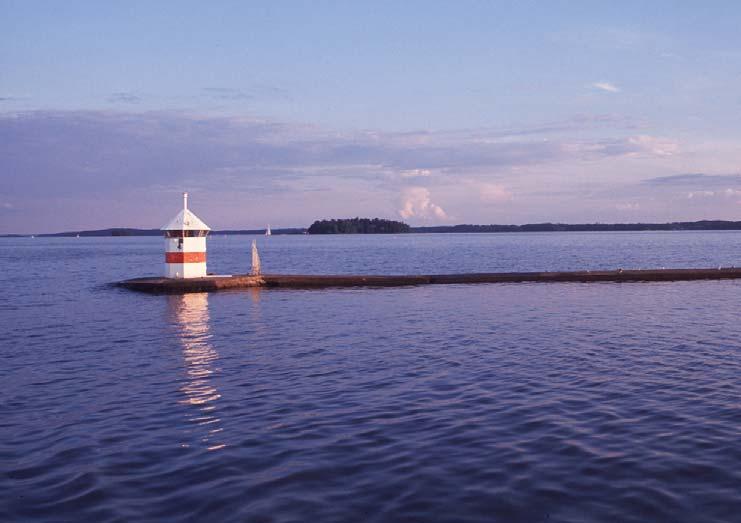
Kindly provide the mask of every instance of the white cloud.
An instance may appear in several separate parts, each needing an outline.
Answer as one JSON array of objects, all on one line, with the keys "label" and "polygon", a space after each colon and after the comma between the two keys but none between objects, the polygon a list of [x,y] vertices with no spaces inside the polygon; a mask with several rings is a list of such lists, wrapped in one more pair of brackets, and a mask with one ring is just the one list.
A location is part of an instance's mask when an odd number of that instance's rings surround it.
[{"label": "white cloud", "polygon": [[637,210],[641,207],[639,203],[631,202],[625,202],[623,203],[618,203],[614,206],[616,210],[621,211],[632,211]]},{"label": "white cloud", "polygon": [[620,88],[609,82],[595,82],[589,85],[590,87],[611,93],[615,93],[620,92]]},{"label": "white cloud", "polygon": [[418,218],[426,220],[432,219],[443,220],[448,218],[447,214],[442,208],[431,201],[430,191],[423,187],[411,187],[404,189],[401,198],[401,209],[398,211],[400,216],[404,219]]}]

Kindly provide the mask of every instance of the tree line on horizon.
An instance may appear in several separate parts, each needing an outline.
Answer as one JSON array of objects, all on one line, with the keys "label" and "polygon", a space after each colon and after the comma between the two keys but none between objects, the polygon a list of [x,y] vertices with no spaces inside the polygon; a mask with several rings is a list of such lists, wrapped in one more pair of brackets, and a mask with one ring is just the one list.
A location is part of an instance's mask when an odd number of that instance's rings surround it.
[{"label": "tree line on horizon", "polygon": [[547,223],[515,225],[484,225],[464,224],[448,226],[434,226],[412,227],[410,232],[421,233],[448,232],[471,232],[475,233],[500,232],[588,232],[633,231],[677,231],[700,230],[741,230],[741,221],[705,220],[692,222],[646,223],[603,223],[581,224]]},{"label": "tree line on horizon", "polygon": [[[581,224],[545,223],[517,225],[484,225],[466,224],[412,227],[402,222],[377,218],[357,218],[317,220],[308,228],[295,228],[273,229],[272,234],[370,234],[429,233],[495,233],[518,232],[557,232],[666,231],[741,230],[741,221],[707,220],[687,222],[653,223],[603,223]],[[77,235],[84,237],[119,236],[162,236],[162,231],[158,229],[111,228],[107,229],[38,234],[39,237],[73,237]],[[211,236],[226,235],[249,235],[264,234],[264,228],[254,230],[216,230],[211,232]],[[30,234],[0,234],[0,237],[24,237]]]}]

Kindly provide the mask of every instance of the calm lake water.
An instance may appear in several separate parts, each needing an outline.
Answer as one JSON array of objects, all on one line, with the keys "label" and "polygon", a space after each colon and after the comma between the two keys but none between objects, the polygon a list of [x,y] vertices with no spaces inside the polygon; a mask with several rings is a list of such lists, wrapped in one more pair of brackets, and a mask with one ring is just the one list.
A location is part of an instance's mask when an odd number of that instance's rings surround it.
[{"label": "calm lake water", "polygon": [[[497,284],[365,289],[240,291],[179,296],[151,296],[109,287],[109,281],[161,273],[164,246],[160,238],[40,239],[0,239],[0,377],[3,382],[0,425],[0,521],[254,521],[258,522],[538,521],[741,521],[741,282]],[[482,271],[741,266],[741,232],[611,233],[259,237],[258,242],[265,272],[322,273],[435,273]],[[218,274],[247,271],[251,236],[209,239],[209,270]]]}]

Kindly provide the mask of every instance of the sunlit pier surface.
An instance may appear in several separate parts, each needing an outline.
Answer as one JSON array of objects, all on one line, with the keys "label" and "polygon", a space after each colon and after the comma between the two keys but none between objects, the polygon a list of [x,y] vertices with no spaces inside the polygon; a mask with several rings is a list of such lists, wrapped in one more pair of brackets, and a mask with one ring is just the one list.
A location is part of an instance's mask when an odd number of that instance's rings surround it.
[{"label": "sunlit pier surface", "polygon": [[273,288],[383,287],[442,284],[549,282],[647,282],[734,279],[741,278],[741,268],[728,267],[697,269],[664,269],[593,271],[480,273],[431,275],[293,275],[283,274],[252,276],[246,275],[207,276],[199,278],[175,279],[156,277],[132,279],[118,282],[118,286],[138,291],[154,293],[174,293],[203,292],[254,287]]}]

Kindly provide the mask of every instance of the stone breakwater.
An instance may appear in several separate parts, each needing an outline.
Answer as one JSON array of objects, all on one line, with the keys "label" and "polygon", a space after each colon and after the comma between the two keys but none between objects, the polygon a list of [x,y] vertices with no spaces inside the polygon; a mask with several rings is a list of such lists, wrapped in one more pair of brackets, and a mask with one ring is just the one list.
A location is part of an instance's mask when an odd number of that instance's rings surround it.
[{"label": "stone breakwater", "polygon": [[178,294],[194,292],[208,292],[221,290],[258,287],[265,288],[292,288],[377,287],[442,284],[507,283],[530,282],[647,282],[734,279],[741,279],[741,268],[727,267],[698,269],[667,269],[591,271],[480,273],[429,275],[293,275],[283,274],[254,276],[250,275],[207,276],[202,278],[176,279],[156,277],[132,279],[119,282],[114,285],[141,292]]}]

